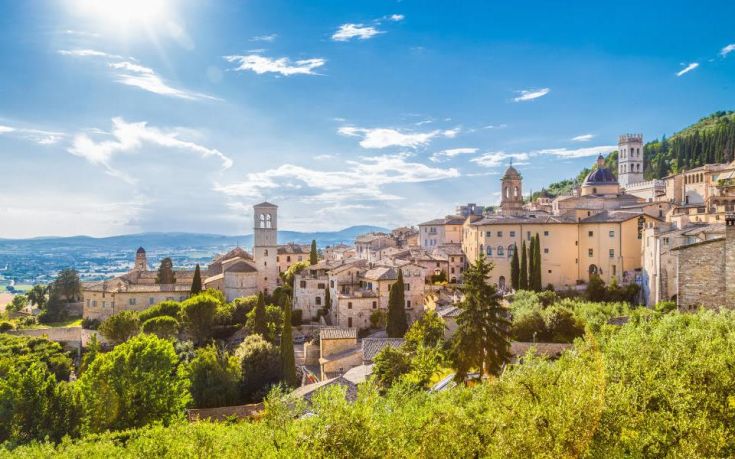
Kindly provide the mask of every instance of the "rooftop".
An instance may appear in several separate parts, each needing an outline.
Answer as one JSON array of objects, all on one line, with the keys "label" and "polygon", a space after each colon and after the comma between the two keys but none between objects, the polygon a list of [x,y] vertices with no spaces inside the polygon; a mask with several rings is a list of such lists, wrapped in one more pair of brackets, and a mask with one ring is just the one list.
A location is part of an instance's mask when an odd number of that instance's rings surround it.
[{"label": "rooftop", "polygon": [[329,327],[324,328],[320,329],[320,340],[329,339],[344,339],[357,338],[357,329],[353,328]]},{"label": "rooftop", "polygon": [[372,362],[374,358],[381,350],[387,346],[398,347],[403,344],[404,340],[403,338],[364,338],[362,344],[363,362]]}]

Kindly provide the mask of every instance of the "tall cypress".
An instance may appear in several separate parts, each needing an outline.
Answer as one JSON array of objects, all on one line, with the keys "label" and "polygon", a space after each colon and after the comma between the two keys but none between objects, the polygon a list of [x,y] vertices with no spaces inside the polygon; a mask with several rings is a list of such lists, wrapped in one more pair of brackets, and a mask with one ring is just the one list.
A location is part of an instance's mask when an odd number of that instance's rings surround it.
[{"label": "tall cypress", "polygon": [[310,254],[310,265],[314,265],[318,263],[318,256],[316,240],[312,240]]},{"label": "tall cypress", "polygon": [[295,387],[297,383],[294,350],[292,334],[291,313],[291,300],[287,295],[284,299],[282,307],[284,313],[280,347],[283,380],[288,386]]},{"label": "tall cypress", "polygon": [[196,295],[202,292],[202,281],[201,276],[200,265],[196,264],[194,275],[191,287],[190,292],[192,296]]},{"label": "tall cypress", "polygon": [[536,241],[534,245],[535,251],[534,259],[535,265],[535,291],[542,291],[542,274],[541,259],[540,238],[538,232],[535,237]]},{"label": "tall cypress", "polygon": [[325,287],[324,303],[324,307],[326,311],[330,311],[332,304],[331,299],[331,295],[330,290],[328,285],[327,287]]},{"label": "tall cypress", "polygon": [[511,285],[514,290],[519,290],[520,284],[520,269],[518,251],[518,247],[514,243],[513,250],[513,254],[511,264]]},{"label": "tall cypress", "polygon": [[175,274],[173,268],[173,264],[171,258],[166,257],[162,260],[157,273],[155,280],[155,284],[162,284],[166,285],[171,284],[175,284],[176,282]]},{"label": "tall cypress", "polygon": [[399,268],[397,281],[391,286],[389,296],[389,301],[387,322],[386,329],[387,336],[393,338],[403,338],[408,327],[405,310],[404,283],[402,272]]},{"label": "tall cypress", "polygon": [[525,241],[522,241],[521,252],[520,270],[519,283],[519,288],[522,290],[528,290],[528,270],[527,249]]},{"label": "tall cypress", "polygon": [[264,339],[267,339],[268,333],[268,329],[266,317],[265,304],[265,300],[262,291],[258,296],[258,300],[255,308],[254,317],[254,322],[253,333],[261,335]]},{"label": "tall cypress", "polygon": [[535,237],[531,237],[528,252],[528,290],[535,290],[535,261],[534,263],[535,255]]}]

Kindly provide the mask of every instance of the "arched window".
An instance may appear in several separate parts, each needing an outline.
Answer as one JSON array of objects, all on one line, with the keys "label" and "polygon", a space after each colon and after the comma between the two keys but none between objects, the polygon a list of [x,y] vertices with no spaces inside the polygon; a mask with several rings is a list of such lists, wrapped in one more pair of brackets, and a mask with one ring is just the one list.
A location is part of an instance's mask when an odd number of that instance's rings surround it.
[{"label": "arched window", "polygon": [[265,216],[264,214],[260,214],[259,218],[260,220],[260,228],[265,228]]},{"label": "arched window", "polygon": [[514,197],[517,198],[519,197],[519,190],[517,186],[515,187],[514,188]]},{"label": "arched window", "polygon": [[488,256],[492,256],[492,247],[490,246],[487,247],[487,251],[486,255]]},{"label": "arched window", "polygon": [[504,276],[500,276],[498,280],[498,287],[500,290],[504,290],[506,287],[506,280]]},{"label": "arched window", "polygon": [[504,193],[506,199],[510,197],[510,188],[505,186]]},{"label": "arched window", "polygon": [[515,248],[516,247],[512,244],[507,247],[507,254],[508,258],[510,258],[514,255],[513,254]]},{"label": "arched window", "polygon": [[504,256],[504,250],[503,246],[498,246],[497,249],[497,256]]},{"label": "arched window", "polygon": [[266,228],[271,228],[272,226],[272,221],[271,214],[266,214],[266,219],[265,217],[266,223]]}]

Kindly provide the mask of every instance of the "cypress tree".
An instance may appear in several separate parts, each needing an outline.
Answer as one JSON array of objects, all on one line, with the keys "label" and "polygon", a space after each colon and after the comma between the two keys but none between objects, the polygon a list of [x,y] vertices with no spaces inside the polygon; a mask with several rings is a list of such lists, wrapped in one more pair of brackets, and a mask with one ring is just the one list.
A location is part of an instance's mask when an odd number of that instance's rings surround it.
[{"label": "cypress tree", "polygon": [[198,294],[202,292],[202,282],[200,269],[200,265],[196,264],[194,275],[191,287],[190,292],[192,296]]},{"label": "cypress tree", "polygon": [[528,250],[528,290],[535,290],[535,264],[534,260],[535,258],[535,237],[531,237],[531,239]]},{"label": "cypress tree", "polygon": [[399,268],[397,281],[390,287],[388,313],[386,331],[388,337],[395,338],[403,338],[408,327],[405,310],[404,284],[402,272]]},{"label": "cypress tree", "polygon": [[171,258],[166,257],[162,260],[158,270],[157,275],[155,279],[155,284],[176,284],[175,274],[173,270],[173,264]]},{"label": "cypress tree", "polygon": [[255,310],[254,325],[253,333],[261,335],[266,340],[268,335],[268,330],[266,318],[265,301],[263,293],[262,292],[258,294],[258,299]]},{"label": "cypress tree", "polygon": [[465,271],[463,279],[464,283],[463,290],[464,298],[459,305],[460,312],[457,318],[457,329],[454,340],[454,348],[456,375],[457,381],[463,381],[468,372],[477,369],[483,374],[498,375],[504,366],[510,359],[510,323],[507,312],[500,303],[495,287],[487,283],[487,278],[493,266],[485,261],[485,257],[481,255],[476,262]]},{"label": "cypress tree", "polygon": [[522,241],[521,252],[520,270],[519,283],[519,288],[522,290],[528,290],[528,268],[527,253],[527,249],[525,241]]},{"label": "cypress tree", "polygon": [[312,240],[310,254],[310,265],[314,265],[318,263],[318,258],[317,245],[315,240]]},{"label": "cypress tree", "polygon": [[327,287],[329,286],[325,287],[325,292],[324,307],[327,312],[331,309],[331,295],[329,287]]},{"label": "cypress tree", "polygon": [[538,232],[535,237],[536,241],[534,245],[535,251],[534,259],[535,265],[535,291],[542,291],[542,274],[541,259],[540,238]]},{"label": "cypress tree", "polygon": [[511,285],[514,290],[519,290],[520,284],[520,271],[518,251],[518,247],[514,243],[513,250],[513,255],[511,263]]},{"label": "cypress tree", "polygon": [[292,334],[291,313],[291,299],[285,296],[282,308],[284,313],[280,347],[283,381],[289,386],[294,387],[297,385],[296,374],[294,350]]}]

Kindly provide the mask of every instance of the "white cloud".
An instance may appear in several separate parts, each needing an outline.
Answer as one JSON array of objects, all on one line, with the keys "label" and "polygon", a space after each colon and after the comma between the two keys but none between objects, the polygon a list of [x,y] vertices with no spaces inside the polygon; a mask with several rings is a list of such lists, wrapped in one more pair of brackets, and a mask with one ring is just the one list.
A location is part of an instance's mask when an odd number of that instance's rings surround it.
[{"label": "white cloud", "polygon": [[335,41],[347,41],[353,38],[364,40],[368,39],[383,32],[371,26],[366,26],[362,24],[353,24],[349,23],[341,25],[337,31],[330,37]]},{"label": "white cloud", "polygon": [[677,77],[680,77],[685,74],[699,67],[699,63],[694,62],[689,64],[684,68],[678,72],[676,74]]},{"label": "white cloud", "polygon": [[122,84],[139,88],[156,94],[189,100],[209,99],[210,100],[222,100],[217,98],[207,95],[173,87],[168,84],[152,69],[133,62],[124,61],[109,64],[110,68],[117,71],[115,81]]},{"label": "white cloud", "polygon": [[392,14],[389,18],[390,20],[395,22],[399,22],[405,19],[405,16],[401,14]]},{"label": "white cloud", "polygon": [[133,178],[124,172],[116,169],[111,165],[111,161],[116,154],[135,151],[142,147],[144,143],[156,145],[161,147],[185,150],[195,153],[203,158],[214,157],[221,161],[223,170],[229,168],[234,164],[231,159],[215,149],[208,148],[192,142],[179,139],[179,132],[167,132],[148,126],[146,122],[129,123],[118,117],[112,119],[113,127],[111,134],[114,140],[96,142],[85,134],[79,134],[74,137],[73,145],[67,150],[72,154],[83,158],[93,164],[103,167],[109,175],[120,178],[129,183],[136,182]]},{"label": "white cloud", "polygon": [[331,159],[333,159],[337,156],[329,154],[328,154],[322,154],[314,156],[314,159],[319,161],[323,161]]},{"label": "white cloud", "polygon": [[338,133],[346,136],[363,137],[359,144],[364,148],[375,148],[380,149],[393,146],[416,148],[420,146],[427,145],[433,139],[437,137],[454,138],[458,133],[460,129],[440,130],[435,130],[428,132],[402,132],[398,130],[390,128],[363,128],[348,126],[338,128]]},{"label": "white cloud", "polygon": [[454,148],[452,149],[448,149],[434,153],[429,159],[433,162],[443,162],[460,155],[473,154],[479,150],[476,148]]},{"label": "white cloud", "polygon": [[0,134],[8,133],[13,132],[17,129],[14,128],[9,126],[0,125]]},{"label": "white cloud", "polygon": [[278,36],[278,34],[274,33],[271,34],[261,35],[250,38],[250,41],[261,42],[273,42]]},{"label": "white cloud", "polygon": [[115,54],[111,54],[104,52],[92,49],[74,49],[72,50],[59,50],[58,53],[65,56],[80,57],[97,57],[113,59],[126,59],[123,57]]},{"label": "white cloud", "polygon": [[315,170],[296,165],[288,164],[262,172],[248,173],[244,181],[233,184],[215,186],[216,190],[233,197],[260,198],[266,193],[281,193],[296,192],[289,199],[297,198],[305,202],[340,202],[350,200],[391,200],[402,199],[401,196],[390,194],[383,190],[383,186],[396,184],[425,182],[457,177],[461,174],[455,169],[433,168],[425,164],[407,161],[407,154],[362,157],[359,161],[347,161],[348,170],[335,171]]},{"label": "white cloud", "polygon": [[57,143],[65,137],[65,133],[43,130],[42,129],[30,128],[16,127],[4,125],[0,125],[0,135],[5,134],[10,134],[10,135],[34,142],[41,145],[49,145]]},{"label": "white cloud", "polygon": [[516,103],[517,102],[529,101],[537,99],[546,95],[551,91],[550,88],[541,88],[543,89],[529,90],[524,90],[516,91],[519,95],[513,99]]},{"label": "white cloud", "polygon": [[618,146],[602,146],[588,147],[576,149],[558,148],[543,149],[534,152],[534,155],[551,155],[563,158],[578,158],[591,156],[595,156],[601,154],[606,154],[616,150]]},{"label": "white cloud", "polygon": [[502,129],[507,128],[507,124],[503,123],[502,124],[494,125],[493,124],[489,125],[483,127],[483,129]]},{"label": "white cloud", "polygon": [[481,166],[491,168],[500,166],[507,163],[512,159],[516,160],[516,164],[526,164],[530,156],[528,153],[507,153],[500,151],[496,152],[489,152],[475,158],[471,159],[471,161]]},{"label": "white cloud", "polygon": [[224,59],[231,63],[235,63],[240,64],[232,70],[239,71],[252,71],[258,74],[275,73],[285,76],[298,75],[317,75],[313,70],[326,64],[326,60],[321,58],[316,58],[297,60],[293,63],[286,57],[274,59],[255,54],[250,55],[237,55],[225,56]]},{"label": "white cloud", "polygon": [[595,135],[593,134],[584,134],[573,137],[571,141],[581,142],[585,142],[589,141],[595,137]]},{"label": "white cloud", "polygon": [[725,57],[732,52],[735,51],[735,43],[731,44],[729,44],[722,48],[720,52],[721,57]]}]

